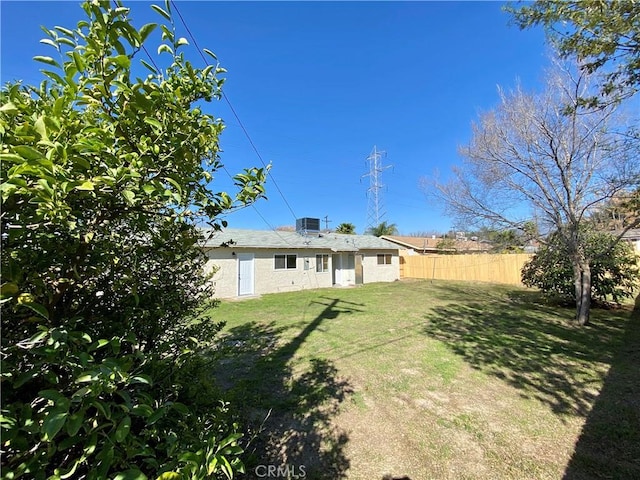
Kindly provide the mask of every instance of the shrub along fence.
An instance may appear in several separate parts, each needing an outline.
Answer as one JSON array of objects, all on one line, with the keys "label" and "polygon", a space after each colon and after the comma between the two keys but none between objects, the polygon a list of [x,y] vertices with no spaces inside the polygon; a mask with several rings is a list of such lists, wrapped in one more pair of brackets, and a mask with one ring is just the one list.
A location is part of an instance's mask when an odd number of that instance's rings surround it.
[{"label": "shrub along fence", "polygon": [[478,281],[516,285],[522,285],[521,278],[521,270],[523,266],[532,256],[531,254],[471,254],[449,255],[404,255],[401,251],[400,262],[400,274],[402,278],[439,279],[447,280]]}]

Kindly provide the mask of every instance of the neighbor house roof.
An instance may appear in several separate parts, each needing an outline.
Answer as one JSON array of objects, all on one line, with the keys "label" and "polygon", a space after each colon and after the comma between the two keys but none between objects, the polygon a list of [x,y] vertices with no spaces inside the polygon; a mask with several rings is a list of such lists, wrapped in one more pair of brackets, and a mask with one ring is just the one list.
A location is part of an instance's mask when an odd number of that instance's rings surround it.
[{"label": "neighbor house roof", "polygon": [[[384,236],[382,237],[405,248],[412,249],[419,252],[434,252],[438,251],[437,244],[443,240],[442,238],[401,236]],[[490,251],[491,245],[485,242],[465,240],[455,240],[455,250],[460,252],[479,251]]]},{"label": "neighbor house roof", "polygon": [[386,239],[406,248],[410,248],[419,251],[423,250],[428,251],[436,250],[436,245],[443,239],[439,238],[420,237],[400,236],[383,236],[382,238]]},{"label": "neighbor house roof", "polygon": [[640,238],[640,229],[629,229],[623,234],[622,238],[629,240],[639,240]]},{"label": "neighbor house roof", "polygon": [[324,249],[339,252],[356,252],[360,250],[398,250],[398,245],[371,235],[352,235],[333,233],[319,233],[303,235],[295,232],[264,230],[225,229],[221,231],[206,234],[207,240],[205,246],[211,248],[227,247],[236,248],[304,249]]}]

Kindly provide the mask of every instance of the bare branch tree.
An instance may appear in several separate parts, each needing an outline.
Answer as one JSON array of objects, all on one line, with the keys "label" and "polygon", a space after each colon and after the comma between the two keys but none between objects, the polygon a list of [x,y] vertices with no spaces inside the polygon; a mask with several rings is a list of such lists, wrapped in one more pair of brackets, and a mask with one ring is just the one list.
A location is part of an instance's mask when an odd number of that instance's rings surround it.
[{"label": "bare branch tree", "polygon": [[573,262],[576,293],[576,320],[581,326],[589,322],[591,284],[589,262],[584,246],[583,231],[591,212],[621,192],[637,188],[639,169],[638,135],[620,134],[622,124],[619,108],[613,105],[587,111],[579,105],[580,99],[591,93],[592,80],[586,72],[556,60],[553,70],[549,72],[544,91],[534,94],[524,93],[520,87],[508,92],[499,89],[500,102],[495,109],[484,114],[472,125],[473,133],[470,143],[459,150],[464,159],[461,166],[454,168],[452,179],[445,183],[433,182],[434,191],[450,214],[466,224],[487,225],[505,228],[521,228],[535,216],[542,223],[538,240],[544,242],[544,233],[556,229],[566,244]]}]

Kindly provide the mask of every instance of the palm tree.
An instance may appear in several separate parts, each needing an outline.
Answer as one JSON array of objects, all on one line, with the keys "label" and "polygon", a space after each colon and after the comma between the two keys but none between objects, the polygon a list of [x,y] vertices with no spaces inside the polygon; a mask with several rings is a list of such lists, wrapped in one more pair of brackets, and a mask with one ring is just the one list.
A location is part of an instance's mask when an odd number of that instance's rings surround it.
[{"label": "palm tree", "polygon": [[374,227],[370,227],[366,232],[368,234],[373,235],[377,237],[380,237],[384,235],[394,235],[398,233],[397,228],[395,224],[388,224],[385,220],[378,225]]},{"label": "palm tree", "polygon": [[336,229],[337,234],[338,233],[345,234],[355,234],[355,225],[351,223],[340,223]]}]

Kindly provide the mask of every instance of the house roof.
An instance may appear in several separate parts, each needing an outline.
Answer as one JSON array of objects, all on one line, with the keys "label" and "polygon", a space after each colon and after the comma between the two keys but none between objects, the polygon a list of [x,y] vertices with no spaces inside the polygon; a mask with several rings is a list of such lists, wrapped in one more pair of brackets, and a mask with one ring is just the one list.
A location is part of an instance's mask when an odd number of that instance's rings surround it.
[{"label": "house roof", "polygon": [[[405,248],[409,248],[417,251],[428,252],[434,252],[438,250],[437,245],[444,239],[440,238],[421,237],[399,236],[383,236],[382,238],[397,244]],[[458,251],[486,251],[492,247],[484,242],[465,240],[455,240],[455,249]]]},{"label": "house roof", "polygon": [[383,236],[382,238],[386,239],[393,242],[406,248],[411,248],[417,250],[435,250],[437,244],[443,239],[439,238],[421,237],[399,236]]},{"label": "house roof", "polygon": [[331,250],[337,252],[356,252],[360,250],[398,250],[398,245],[371,235],[352,235],[332,233],[309,234],[305,236],[296,232],[264,230],[225,229],[219,232],[213,232],[207,240],[205,246],[211,248],[229,247],[234,248],[252,248],[287,249],[291,250],[304,249],[318,249]]},{"label": "house roof", "polygon": [[624,233],[622,237],[622,238],[630,240],[636,240],[640,239],[640,229],[630,229]]}]

